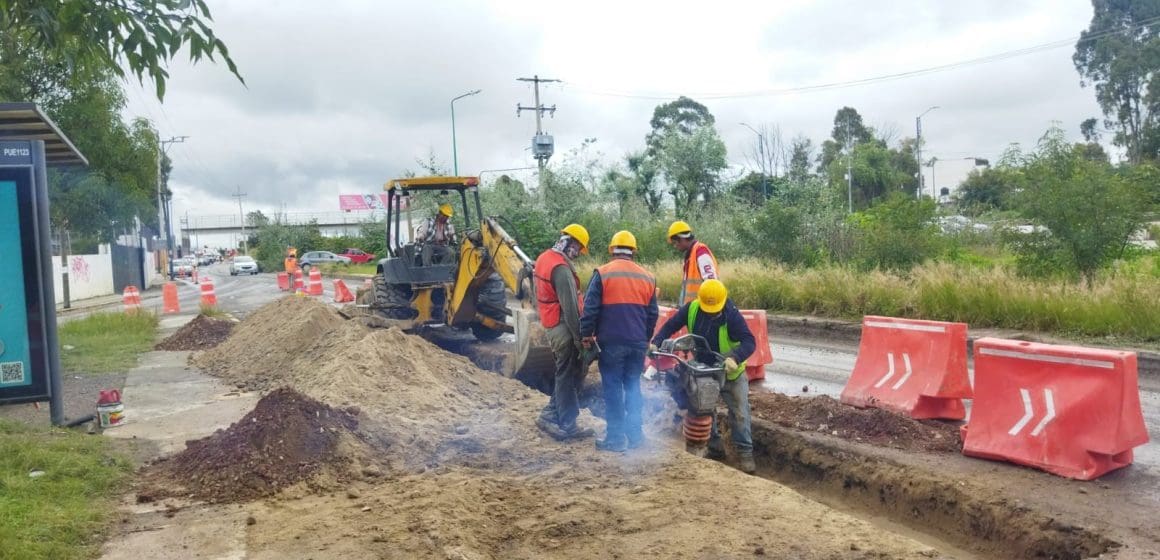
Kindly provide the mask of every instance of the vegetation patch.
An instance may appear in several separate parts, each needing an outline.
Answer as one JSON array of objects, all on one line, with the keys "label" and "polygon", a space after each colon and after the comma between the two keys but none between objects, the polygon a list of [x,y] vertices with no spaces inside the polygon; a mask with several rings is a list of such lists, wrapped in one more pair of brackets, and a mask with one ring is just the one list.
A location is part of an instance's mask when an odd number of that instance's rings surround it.
[{"label": "vegetation patch", "polygon": [[66,373],[83,374],[95,374],[127,371],[136,365],[138,355],[151,350],[156,338],[158,319],[156,315],[146,312],[132,313],[95,313],[87,317],[62,323],[59,328],[62,368]]}]

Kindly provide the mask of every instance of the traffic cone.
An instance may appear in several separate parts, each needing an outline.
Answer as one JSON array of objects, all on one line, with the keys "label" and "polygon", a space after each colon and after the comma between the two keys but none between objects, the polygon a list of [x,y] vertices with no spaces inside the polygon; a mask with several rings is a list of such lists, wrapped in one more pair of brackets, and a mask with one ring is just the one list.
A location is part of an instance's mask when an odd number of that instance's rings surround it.
[{"label": "traffic cone", "polygon": [[140,310],[141,301],[139,292],[136,286],[130,285],[125,287],[123,294],[123,299],[124,309],[126,313],[134,313]]},{"label": "traffic cone", "polygon": [[348,289],[343,280],[339,279],[333,280],[334,286],[334,303],[346,303],[355,301],[355,297]]},{"label": "traffic cone", "polygon": [[180,308],[176,283],[172,282],[166,282],[163,287],[163,313],[168,314],[180,313]]},{"label": "traffic cone", "polygon": [[309,273],[309,281],[307,289],[307,294],[311,296],[322,296],[324,292],[323,282],[321,274],[317,267],[311,267]]},{"label": "traffic cone", "polygon": [[217,302],[215,290],[212,277],[207,275],[201,283],[201,306],[206,307],[216,307]]},{"label": "traffic cone", "polygon": [[293,285],[295,293],[304,293],[304,288],[303,277],[301,269],[295,269],[293,274],[294,280],[294,285]]},{"label": "traffic cone", "polygon": [[289,274],[285,272],[279,272],[277,275],[277,281],[278,287],[280,291],[290,291],[290,281]]}]

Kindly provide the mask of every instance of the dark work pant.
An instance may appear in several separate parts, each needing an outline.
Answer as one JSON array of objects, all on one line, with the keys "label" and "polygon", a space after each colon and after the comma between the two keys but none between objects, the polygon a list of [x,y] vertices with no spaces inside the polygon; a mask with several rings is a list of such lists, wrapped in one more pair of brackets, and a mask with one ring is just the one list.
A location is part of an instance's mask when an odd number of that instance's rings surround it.
[{"label": "dark work pant", "polygon": [[640,380],[647,348],[644,344],[604,344],[599,357],[603,396],[605,401],[606,440],[614,442],[628,438],[635,441],[643,437],[642,424],[642,400]]},{"label": "dark work pant", "polygon": [[547,419],[553,421],[563,429],[568,430],[574,426],[579,413],[579,395],[582,376],[581,365],[581,356],[569,331],[565,325],[561,324],[547,330],[547,336],[555,358],[555,373],[554,386],[549,403],[544,409],[542,415]]}]

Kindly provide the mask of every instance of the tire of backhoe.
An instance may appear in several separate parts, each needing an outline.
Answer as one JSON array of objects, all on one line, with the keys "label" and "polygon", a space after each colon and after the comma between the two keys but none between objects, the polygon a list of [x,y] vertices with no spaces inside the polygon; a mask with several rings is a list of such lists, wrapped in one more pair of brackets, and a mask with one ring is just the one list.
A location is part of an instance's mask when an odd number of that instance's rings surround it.
[{"label": "tire of backhoe", "polygon": [[412,308],[410,298],[407,292],[407,286],[388,284],[382,276],[376,276],[373,281],[374,293],[375,313],[388,319],[396,319],[407,320],[415,318],[418,314],[417,310]]},{"label": "tire of backhoe", "polygon": [[[479,312],[501,323],[505,321],[506,315],[498,314],[483,310],[487,307],[498,309],[507,309],[507,299],[505,285],[501,276],[497,273],[492,273],[481,288],[476,298],[477,308]],[[504,331],[490,328],[480,323],[473,323],[470,328],[474,336],[481,341],[489,341],[494,340],[502,335]]]}]

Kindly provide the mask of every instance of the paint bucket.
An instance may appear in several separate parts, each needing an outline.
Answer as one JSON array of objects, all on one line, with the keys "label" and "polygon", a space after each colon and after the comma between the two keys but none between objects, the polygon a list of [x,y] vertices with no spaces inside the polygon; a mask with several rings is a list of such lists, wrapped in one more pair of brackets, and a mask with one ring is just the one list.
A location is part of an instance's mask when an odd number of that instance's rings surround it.
[{"label": "paint bucket", "polygon": [[124,407],[121,401],[121,396],[119,390],[101,390],[97,405],[97,414],[98,422],[101,428],[107,428],[119,426],[125,423],[127,419],[124,412]]}]

